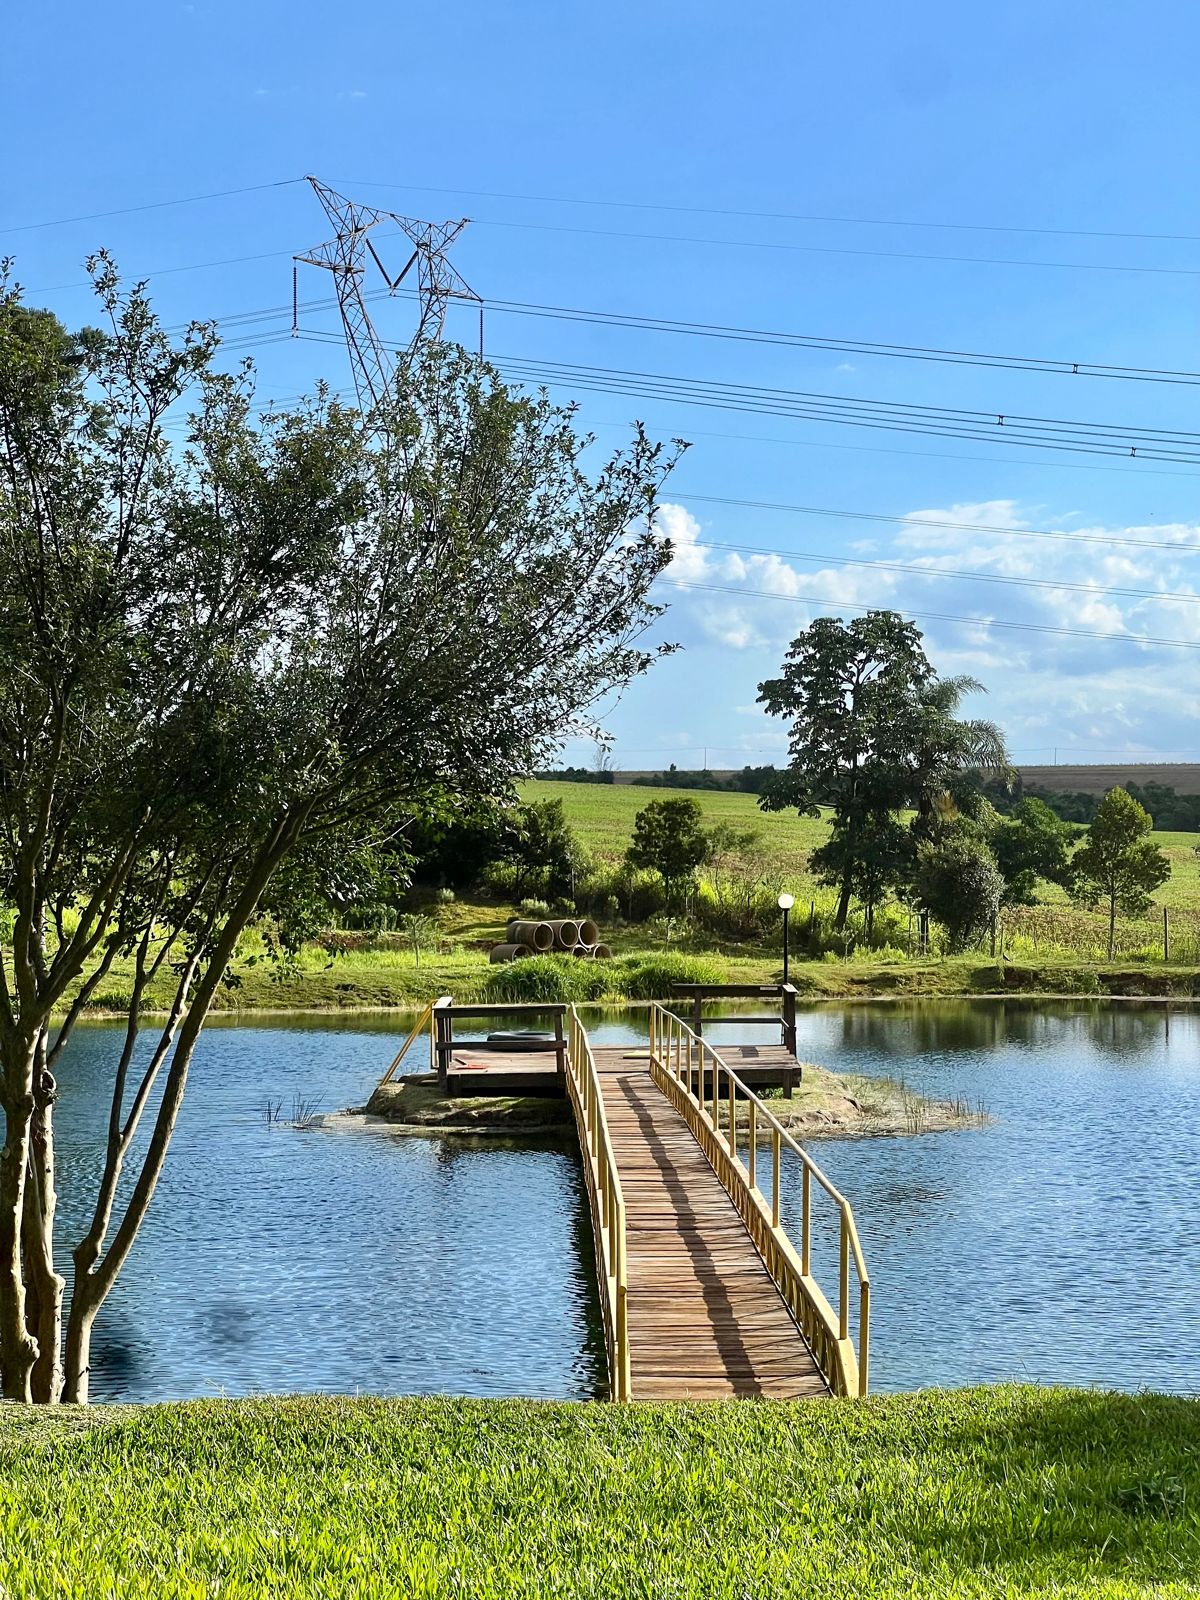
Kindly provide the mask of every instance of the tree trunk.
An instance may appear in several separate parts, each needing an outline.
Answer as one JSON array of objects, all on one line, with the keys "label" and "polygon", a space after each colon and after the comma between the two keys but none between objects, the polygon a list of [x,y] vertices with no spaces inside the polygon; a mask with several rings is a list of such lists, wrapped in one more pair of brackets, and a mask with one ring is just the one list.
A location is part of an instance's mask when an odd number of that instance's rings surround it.
[{"label": "tree trunk", "polygon": [[1115,939],[1116,893],[1112,893],[1110,897],[1110,909],[1108,939],[1108,959],[1112,960],[1114,955]]},{"label": "tree trunk", "polygon": [[[22,1220],[22,1243],[28,1299],[26,1313],[27,1328],[36,1343],[37,1355],[31,1374],[31,1393],[34,1403],[54,1404],[62,1397],[61,1339],[64,1280],[54,1269],[53,1228],[56,1205],[53,1136],[53,1106],[56,1095],[55,1078],[39,1064],[30,1142],[29,1164]],[[44,1058],[44,1035],[38,1054]]]},{"label": "tree trunk", "polygon": [[14,1078],[32,1071],[32,1051],[26,1051],[26,1063],[5,1061],[5,1143],[0,1154],[0,1393],[5,1399],[28,1403],[32,1400],[31,1377],[38,1352],[26,1322],[27,1307],[22,1255],[22,1225],[33,1114],[33,1092],[11,1094],[8,1089]]},{"label": "tree trunk", "polygon": [[843,876],[834,924],[835,930],[840,932],[844,929],[850,906],[852,895],[852,878],[848,869]]},{"label": "tree trunk", "polygon": [[114,1284],[135,1241],[160,1178],[182,1102],[194,1051],[215,995],[239,937],[249,921],[274,870],[293,843],[303,818],[279,825],[271,842],[264,848],[223,927],[207,967],[182,1018],[150,1140],[123,1215],[103,1256],[97,1261],[101,1240],[87,1235],[75,1251],[76,1271],[67,1328],[65,1367],[65,1397],[69,1403],[87,1403],[91,1333],[96,1315]]}]

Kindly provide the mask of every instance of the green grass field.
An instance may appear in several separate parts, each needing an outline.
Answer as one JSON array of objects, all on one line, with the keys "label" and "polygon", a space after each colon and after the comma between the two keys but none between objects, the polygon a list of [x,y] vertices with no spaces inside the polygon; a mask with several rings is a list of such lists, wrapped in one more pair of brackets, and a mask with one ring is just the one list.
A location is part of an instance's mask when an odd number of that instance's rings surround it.
[{"label": "green grass field", "polygon": [[797,896],[814,885],[808,869],[808,855],[824,841],[828,825],[826,820],[799,817],[793,812],[766,813],[760,810],[755,796],[749,794],[535,781],[519,786],[523,800],[562,799],[570,823],[585,848],[600,861],[614,865],[621,860],[631,839],[635,814],[651,801],[672,798],[693,798],[700,804],[706,828],[725,823],[741,828],[754,827],[761,831],[765,861],[794,877]]},{"label": "green grass field", "polygon": [[0,1410],[0,1593],[10,1600],[49,1600],[53,1596],[250,1600],[281,1596],[366,1600],[828,1600],[861,1597],[1174,1597],[1200,1594],[1200,1403],[1183,1399],[1013,1388],[919,1394],[864,1402],[664,1406],[333,1399],[214,1401],[145,1409],[104,1407],[39,1416],[15,1406]]},{"label": "green grass field", "polygon": [[[1171,961],[1163,964],[1161,912],[1119,927],[1119,958],[1114,964],[1105,959],[1106,918],[1070,905],[1062,891],[1045,886],[1043,905],[1006,912],[1001,965],[987,951],[950,959],[912,959],[902,946],[882,952],[852,946],[815,961],[796,960],[791,976],[809,993],[834,997],[876,994],[927,995],[998,992],[1200,994],[1200,834],[1164,833],[1154,836],[1172,861],[1173,873],[1158,897],[1171,918]],[[405,1007],[449,992],[463,1000],[483,995],[491,972],[486,957],[516,907],[463,899],[442,908],[438,940],[418,961],[399,935],[350,938],[357,947],[334,955],[317,943],[307,946],[294,964],[282,967],[261,959],[263,944],[251,934],[218,1001],[218,1010],[330,1010]],[[760,812],[753,795],[696,791],[707,827],[722,822],[761,829],[765,861],[796,895],[801,926],[810,900],[828,913],[834,893],[815,884],[808,866],[810,852],[825,838],[828,820]],[[539,781],[522,786],[525,798],[559,798],[581,842],[594,858],[611,866],[624,856],[637,810],[653,799],[677,795],[682,791]],[[717,969],[725,982],[776,982],[781,972],[781,943],[736,943],[687,933],[670,944]],[[662,929],[605,925],[601,933],[620,958],[656,956],[666,948]],[[93,1011],[119,1010],[130,979],[119,962],[93,1002]],[[165,981],[150,996],[160,1009],[168,999]],[[613,968],[613,999],[622,994],[619,969]],[[903,945],[905,918],[894,925]],[[1103,976],[1121,970],[1116,987]]]},{"label": "green grass field", "polygon": [[[563,799],[569,821],[585,848],[602,862],[619,862],[631,838],[635,814],[652,800],[686,796],[699,802],[707,828],[724,822],[741,828],[754,827],[761,831],[765,861],[787,872],[796,897],[827,894],[816,886],[808,868],[809,854],[827,838],[828,814],[819,819],[799,817],[794,812],[772,813],[760,810],[756,797],[750,794],[645,788],[626,785],[597,785],[537,781],[520,786],[523,800]],[[1157,897],[1160,904],[1200,911],[1200,833],[1155,832],[1154,839],[1172,863],[1172,875]],[[1049,904],[1067,904],[1065,893],[1051,886],[1044,886],[1044,896]]]}]

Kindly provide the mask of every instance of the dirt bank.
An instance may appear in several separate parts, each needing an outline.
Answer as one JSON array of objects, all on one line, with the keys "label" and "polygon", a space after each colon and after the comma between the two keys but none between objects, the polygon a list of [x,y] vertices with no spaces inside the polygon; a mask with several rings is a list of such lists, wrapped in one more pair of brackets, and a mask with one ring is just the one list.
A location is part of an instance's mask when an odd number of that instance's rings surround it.
[{"label": "dirt bank", "polygon": [[[919,1095],[894,1080],[838,1074],[812,1064],[804,1064],[802,1080],[790,1100],[778,1094],[768,1098],[771,1111],[797,1138],[895,1136],[978,1127],[988,1120],[982,1110],[954,1100],[934,1100]],[[571,1112],[566,1100],[537,1097],[447,1097],[441,1093],[431,1073],[399,1080],[375,1090],[363,1112],[414,1132],[510,1133],[543,1131],[571,1125]],[[748,1122],[748,1107],[738,1105],[739,1126]]]}]

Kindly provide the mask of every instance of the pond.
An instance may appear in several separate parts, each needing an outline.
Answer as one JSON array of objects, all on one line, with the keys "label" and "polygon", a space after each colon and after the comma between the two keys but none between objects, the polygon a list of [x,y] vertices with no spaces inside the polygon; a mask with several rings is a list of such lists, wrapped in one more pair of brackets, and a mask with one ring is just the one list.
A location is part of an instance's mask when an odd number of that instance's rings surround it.
[{"label": "pond", "polygon": [[[136,1248],[96,1327],[93,1398],[139,1400],[283,1390],[588,1397],[604,1392],[604,1356],[582,1175],[570,1138],[501,1141],[267,1126],[266,1104],[308,1102],[325,1111],[361,1103],[391,1057],[403,1020],[377,1017],[211,1026],[203,1038],[164,1177]],[[815,1141],[812,1153],[853,1204],[873,1280],[872,1383],[877,1391],[1011,1379],[1200,1392],[1196,1304],[1200,1278],[1200,1212],[1195,1197],[1200,1106],[1200,1014],[1177,1007],[995,1001],[810,1006],[799,1013],[799,1055],[844,1071],[901,1077],[915,1090],[982,1103],[992,1120],[979,1130],[907,1138]],[[80,1031],[64,1064],[59,1119],[62,1240],[77,1236],[96,1177],[106,1064],[118,1043],[115,1029],[96,1024]],[[597,1042],[644,1039],[644,1012],[595,1015]],[[784,1171],[784,1221],[798,1220],[799,1177]],[[814,1250],[821,1280],[837,1282],[831,1252]]]}]

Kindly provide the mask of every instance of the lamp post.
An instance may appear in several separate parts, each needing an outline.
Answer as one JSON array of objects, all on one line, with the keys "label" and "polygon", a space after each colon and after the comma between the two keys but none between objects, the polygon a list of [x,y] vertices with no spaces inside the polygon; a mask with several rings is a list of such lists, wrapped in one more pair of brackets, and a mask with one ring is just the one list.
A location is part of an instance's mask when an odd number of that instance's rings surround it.
[{"label": "lamp post", "polygon": [[789,913],[794,904],[794,896],[785,892],[779,895],[777,903],[783,914],[783,982],[787,984],[789,976]]}]

